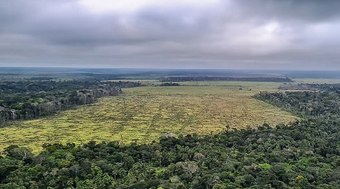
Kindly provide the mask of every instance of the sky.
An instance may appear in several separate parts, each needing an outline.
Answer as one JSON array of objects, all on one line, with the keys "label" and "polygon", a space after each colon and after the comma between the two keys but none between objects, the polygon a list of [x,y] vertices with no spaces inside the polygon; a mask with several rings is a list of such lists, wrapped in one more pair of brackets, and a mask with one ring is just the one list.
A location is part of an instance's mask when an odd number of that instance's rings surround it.
[{"label": "sky", "polygon": [[12,67],[93,67],[128,68],[166,68],[259,69],[312,70],[340,70],[340,0],[198,0],[29,0],[1,0],[0,5],[0,66]]}]

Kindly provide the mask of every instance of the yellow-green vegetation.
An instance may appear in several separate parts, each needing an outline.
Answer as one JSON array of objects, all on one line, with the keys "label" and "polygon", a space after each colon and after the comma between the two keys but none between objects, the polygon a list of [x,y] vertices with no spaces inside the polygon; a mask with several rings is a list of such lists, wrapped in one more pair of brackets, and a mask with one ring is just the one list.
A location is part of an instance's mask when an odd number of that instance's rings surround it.
[{"label": "yellow-green vegetation", "polygon": [[123,89],[123,95],[103,98],[96,103],[61,112],[55,115],[34,120],[15,122],[0,130],[0,150],[12,144],[31,147],[35,153],[41,149],[42,144],[58,142],[65,143],[85,143],[91,140],[100,141],[116,140],[126,144],[133,142],[146,143],[156,140],[164,133],[184,134],[209,134],[221,131],[227,127],[240,129],[259,125],[265,123],[272,125],[290,122],[298,118],[273,106],[252,98],[254,94],[260,91],[275,91],[279,84],[275,83],[241,82],[184,82],[185,86],[173,86],[169,87],[151,86]]}]

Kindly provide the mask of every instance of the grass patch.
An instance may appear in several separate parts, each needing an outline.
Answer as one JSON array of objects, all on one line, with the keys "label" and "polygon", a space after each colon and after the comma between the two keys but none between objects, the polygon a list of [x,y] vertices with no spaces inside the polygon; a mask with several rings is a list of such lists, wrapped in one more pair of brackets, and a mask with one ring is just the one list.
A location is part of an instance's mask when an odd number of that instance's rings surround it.
[{"label": "grass patch", "polygon": [[100,99],[97,103],[61,112],[55,115],[40,119],[16,122],[0,130],[0,150],[13,144],[30,147],[34,152],[40,151],[43,143],[74,143],[78,144],[85,143],[91,140],[100,141],[116,140],[126,144],[133,142],[142,143],[148,143],[158,139],[163,133],[186,134],[208,134],[220,132],[227,127],[239,129],[266,123],[273,125],[295,121],[296,117],[278,108],[250,97],[260,91],[276,91],[279,83],[239,82],[184,82],[183,86],[162,87],[158,86],[149,86],[125,89],[121,96],[107,97]]}]

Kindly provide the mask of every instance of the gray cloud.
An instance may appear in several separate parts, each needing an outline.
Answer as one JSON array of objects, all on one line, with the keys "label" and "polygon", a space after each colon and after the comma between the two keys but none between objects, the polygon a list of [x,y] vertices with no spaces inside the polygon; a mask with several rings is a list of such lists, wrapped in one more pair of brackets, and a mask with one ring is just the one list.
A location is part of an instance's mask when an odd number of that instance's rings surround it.
[{"label": "gray cloud", "polygon": [[339,13],[340,1],[332,0],[322,0],[324,1],[316,0],[286,0],[282,1],[274,0],[255,0],[251,1],[247,0],[240,0],[236,2],[239,6],[240,10],[244,11],[247,16],[251,15],[255,17],[259,17],[259,16],[263,19],[280,19],[293,22],[319,22],[328,21],[334,19],[338,19],[340,15]]},{"label": "gray cloud", "polygon": [[340,8],[340,1],[334,0],[288,0],[284,1],[268,0],[236,0],[206,1],[211,3],[198,5],[189,0],[186,4],[175,1],[166,4],[146,3],[134,9],[121,11],[114,9],[110,10],[94,11],[80,3],[83,0],[38,0],[32,1],[20,0],[0,1],[0,66],[61,66],[122,67],[186,68],[219,68],[284,69],[340,69],[339,55],[340,45],[340,12],[336,9]]}]

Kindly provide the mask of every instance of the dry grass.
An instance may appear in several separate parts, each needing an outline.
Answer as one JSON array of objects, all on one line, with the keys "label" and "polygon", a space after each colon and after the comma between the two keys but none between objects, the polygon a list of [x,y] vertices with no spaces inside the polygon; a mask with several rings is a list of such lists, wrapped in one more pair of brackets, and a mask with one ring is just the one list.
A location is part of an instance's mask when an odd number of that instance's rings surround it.
[{"label": "dry grass", "polygon": [[200,134],[209,134],[219,132],[228,126],[232,128],[240,128],[253,127],[265,123],[273,125],[290,122],[297,118],[290,114],[270,105],[252,98],[252,95],[262,90],[275,90],[278,84],[272,83],[228,82],[212,82],[190,83],[186,82],[186,86],[167,87],[151,86],[129,89],[125,89],[123,95],[116,97],[109,97],[103,98],[97,103],[62,112],[56,115],[36,120],[23,121],[14,123],[8,127],[0,129],[0,150],[12,144],[27,146],[31,148],[36,152],[40,150],[43,143],[83,143],[93,140],[99,141],[118,140],[126,144],[131,142],[146,143],[157,140],[162,133],[189,134],[195,133]]}]

